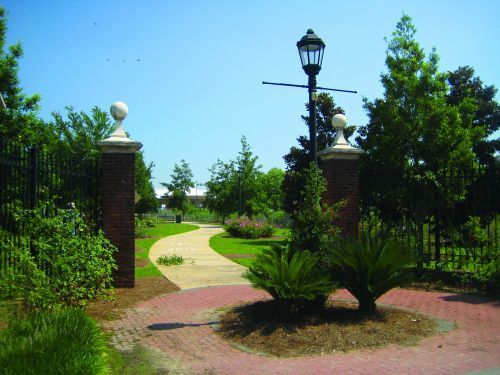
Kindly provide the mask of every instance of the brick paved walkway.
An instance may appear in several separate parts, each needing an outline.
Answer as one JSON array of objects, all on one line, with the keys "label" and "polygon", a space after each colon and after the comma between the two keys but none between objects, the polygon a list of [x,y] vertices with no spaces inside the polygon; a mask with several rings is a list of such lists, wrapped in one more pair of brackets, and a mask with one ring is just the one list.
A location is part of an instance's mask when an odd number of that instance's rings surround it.
[{"label": "brick paved walkway", "polygon": [[[219,337],[210,326],[216,323],[213,313],[217,308],[267,298],[264,292],[257,291],[246,285],[212,287],[188,290],[155,298],[127,311],[121,319],[105,323],[106,328],[114,332],[112,341],[118,349],[127,350],[138,344],[157,349],[173,362],[181,365],[182,373],[195,374],[416,374],[458,374],[484,370],[489,374],[500,373],[500,302],[477,296],[460,295],[397,289],[389,292],[379,302],[414,309],[424,314],[455,322],[457,326],[455,330],[422,340],[417,346],[407,347],[391,346],[375,350],[365,350],[314,357],[282,359],[243,352],[233,347]],[[352,299],[348,292],[340,290],[333,298]]]}]

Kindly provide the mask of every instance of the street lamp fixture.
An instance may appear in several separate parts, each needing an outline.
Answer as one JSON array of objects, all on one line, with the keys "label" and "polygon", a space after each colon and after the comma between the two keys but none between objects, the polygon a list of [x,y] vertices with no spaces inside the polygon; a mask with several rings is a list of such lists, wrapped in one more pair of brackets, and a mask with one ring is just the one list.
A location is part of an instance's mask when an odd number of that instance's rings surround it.
[{"label": "street lamp fixture", "polygon": [[317,166],[317,152],[316,107],[316,76],[321,69],[321,66],[324,54],[325,43],[314,33],[312,29],[308,29],[306,34],[297,42],[297,46],[303,69],[308,76],[309,104],[309,116],[310,152],[312,160]]}]

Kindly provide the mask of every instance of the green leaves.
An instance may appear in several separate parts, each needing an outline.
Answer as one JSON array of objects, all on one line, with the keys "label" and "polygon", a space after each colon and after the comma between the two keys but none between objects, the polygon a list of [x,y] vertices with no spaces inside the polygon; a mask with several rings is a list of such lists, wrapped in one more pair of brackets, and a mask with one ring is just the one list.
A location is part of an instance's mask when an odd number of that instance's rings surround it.
[{"label": "green leaves", "polygon": [[34,210],[28,211],[23,215],[24,222],[29,228],[30,236],[29,247],[27,242],[18,250],[19,258],[19,272],[16,276],[16,286],[28,310],[46,310],[54,309],[64,306],[78,306],[85,305],[88,300],[102,296],[106,296],[111,288],[112,271],[117,268],[112,254],[117,250],[104,236],[101,230],[96,234],[92,233],[85,223],[77,210],[73,209],[63,210],[57,209],[51,204],[46,204]]},{"label": "green leaves", "polygon": [[[474,171],[479,162],[492,161],[496,143],[486,141],[486,137],[495,127],[493,120],[496,114],[498,128],[499,106],[494,100],[495,89],[491,90],[473,77],[473,70],[461,69],[452,73],[439,72],[439,57],[434,49],[427,55],[415,38],[416,30],[409,15],[403,15],[387,44],[386,61],[387,70],[380,76],[384,90],[383,97],[370,101],[366,99],[364,105],[369,117],[369,123],[359,130],[358,144],[368,152],[361,158],[361,179],[365,205],[377,209],[384,220],[398,222],[409,212],[415,212],[414,207],[418,207],[418,220],[431,216],[442,215],[447,208],[460,201],[465,195],[465,187],[459,192],[450,193],[442,184],[423,188],[420,179],[447,174],[456,175],[462,170]],[[391,192],[387,192],[386,177],[391,179]],[[412,194],[412,187],[419,187],[418,194]],[[373,176],[382,178],[369,178]]]},{"label": "green leaves", "polygon": [[67,309],[60,312],[47,312],[31,315],[23,319],[13,320],[8,329],[0,333],[0,366],[3,374],[96,374],[108,374],[107,344],[104,336],[100,330],[98,325],[80,309]]},{"label": "green leaves", "polygon": [[206,183],[207,191],[205,195],[205,206],[213,212],[220,214],[223,218],[239,209],[240,194],[242,213],[249,217],[256,215],[270,216],[273,211],[281,210],[282,202],[282,193],[281,188],[284,172],[276,168],[271,169],[266,173],[261,172],[261,166],[257,164],[258,157],[254,156],[244,136],[240,139],[242,147],[236,159],[225,162],[218,160],[209,170],[211,174],[210,180]]},{"label": "green leaves", "polygon": [[410,252],[403,250],[401,244],[395,241],[385,240],[369,240],[365,241],[350,239],[337,239],[325,247],[326,260],[333,274],[339,279],[341,283],[359,302],[359,310],[370,312],[375,309],[375,301],[382,295],[391,289],[411,280],[412,274],[407,268],[415,263],[414,257]]},{"label": "green leaves", "polygon": [[332,207],[322,203],[322,195],[326,189],[326,182],[320,171],[312,162],[308,169],[303,170],[301,178],[305,182],[305,186],[303,186],[300,199],[292,216],[292,228],[290,245],[293,249],[300,250],[307,250],[313,253],[319,253],[325,240],[332,237],[336,237],[341,231],[334,223],[344,203],[340,202]]},{"label": "green leaves", "polygon": [[161,183],[161,185],[168,188],[169,208],[176,209],[184,214],[189,210],[190,203],[186,195],[189,193],[190,189],[195,187],[193,180],[193,175],[189,164],[183,159],[182,159],[179,164],[175,163],[173,172],[171,175],[171,181],[168,183]]},{"label": "green leaves", "polygon": [[327,274],[320,272],[317,267],[318,262],[318,258],[305,251],[294,251],[290,248],[277,247],[264,250],[262,254],[257,255],[256,260],[244,276],[257,288],[266,290],[273,298],[287,306],[290,311],[294,311],[302,308],[306,306],[308,301],[312,301],[319,297],[324,297],[334,290],[334,285]]}]

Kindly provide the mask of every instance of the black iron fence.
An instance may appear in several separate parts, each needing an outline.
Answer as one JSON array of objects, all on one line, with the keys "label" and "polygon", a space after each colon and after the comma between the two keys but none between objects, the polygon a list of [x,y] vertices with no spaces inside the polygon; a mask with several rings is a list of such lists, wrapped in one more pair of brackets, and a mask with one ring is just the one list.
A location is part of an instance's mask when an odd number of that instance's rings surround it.
[{"label": "black iron fence", "polygon": [[360,181],[362,199],[360,231],[362,236],[389,236],[397,238],[402,242],[403,246],[417,255],[419,266],[430,268],[453,270],[474,270],[490,262],[500,255],[499,237],[500,233],[500,178],[498,166],[484,166],[475,169],[448,171],[443,171],[437,174],[428,173],[419,175],[399,172],[391,173],[384,171],[362,171]]},{"label": "black iron fence", "polygon": [[[55,203],[57,208],[75,208],[79,210],[87,223],[95,230],[101,228],[100,176],[99,161],[94,159],[84,159],[58,152],[48,152],[42,147],[35,146],[29,147],[6,141],[0,140],[0,242],[4,245],[8,244],[14,247],[21,246],[22,239],[27,237],[29,230],[18,217],[19,213],[23,210],[36,208],[40,203],[49,200]],[[0,270],[10,266],[15,266],[15,257],[11,251],[2,251],[7,246],[0,246]]]}]

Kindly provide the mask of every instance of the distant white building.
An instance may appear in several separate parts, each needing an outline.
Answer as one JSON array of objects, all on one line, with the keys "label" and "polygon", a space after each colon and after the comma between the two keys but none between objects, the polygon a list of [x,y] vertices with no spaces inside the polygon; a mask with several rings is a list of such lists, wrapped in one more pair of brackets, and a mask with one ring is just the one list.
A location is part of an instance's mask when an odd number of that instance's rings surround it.
[{"label": "distant white building", "polygon": [[[187,196],[191,203],[196,207],[201,208],[204,202],[206,189],[193,188],[189,191]],[[155,188],[156,196],[159,202],[160,208],[164,209],[168,208],[168,198],[165,198],[166,194],[168,194],[168,188]]]}]

